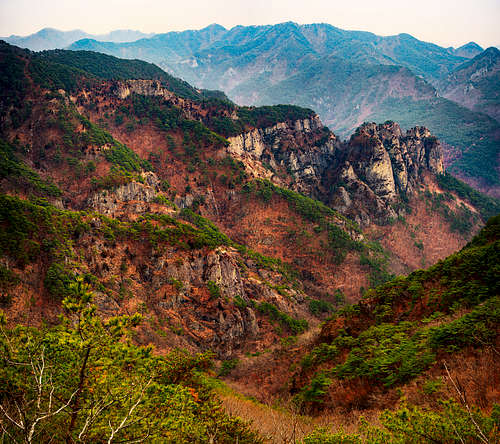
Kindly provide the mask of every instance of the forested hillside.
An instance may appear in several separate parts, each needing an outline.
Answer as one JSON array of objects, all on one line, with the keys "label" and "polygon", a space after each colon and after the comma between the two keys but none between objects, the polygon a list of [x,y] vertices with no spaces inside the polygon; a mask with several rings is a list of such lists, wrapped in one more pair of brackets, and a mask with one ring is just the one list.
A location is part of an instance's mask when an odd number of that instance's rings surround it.
[{"label": "forested hillside", "polygon": [[[269,442],[339,442],[338,428],[342,425],[375,441],[420,442],[408,425],[409,416],[420,432],[432,420],[431,441],[438,441],[455,426],[458,441],[496,440],[498,310],[498,216],[500,204],[447,173],[441,141],[423,125],[404,130],[397,122],[364,123],[345,142],[328,129],[314,110],[293,105],[239,107],[219,91],[199,90],[148,63],[84,51],[57,50],[34,53],[4,43],[0,44],[0,425],[5,442]],[[281,417],[287,433],[250,423],[256,410],[233,410],[249,403],[272,418]],[[445,381],[463,381],[459,372],[478,382],[459,391],[445,389]],[[369,416],[366,425],[357,421],[366,412]],[[442,372],[445,361],[451,376]],[[452,400],[441,408],[440,399]]]}]

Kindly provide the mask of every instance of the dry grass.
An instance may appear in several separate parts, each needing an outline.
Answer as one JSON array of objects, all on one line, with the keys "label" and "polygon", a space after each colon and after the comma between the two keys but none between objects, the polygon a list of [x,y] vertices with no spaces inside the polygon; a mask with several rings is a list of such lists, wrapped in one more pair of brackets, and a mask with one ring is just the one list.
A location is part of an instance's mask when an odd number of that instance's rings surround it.
[{"label": "dry grass", "polygon": [[333,431],[341,428],[345,431],[353,433],[357,431],[361,415],[371,423],[378,423],[379,410],[371,410],[330,413],[315,417],[298,414],[292,404],[288,403],[284,406],[277,407],[247,398],[226,386],[218,390],[218,395],[229,415],[239,417],[251,423],[252,429],[258,432],[268,443],[289,444],[301,442],[304,437],[318,428],[325,428]]},{"label": "dry grass", "polygon": [[[329,408],[317,416],[300,415],[295,410],[290,398],[284,393],[282,399],[275,391],[273,396],[263,384],[258,392],[259,384],[252,381],[254,375],[248,372],[246,379],[241,373],[251,370],[269,371],[275,379],[288,372],[282,367],[273,367],[270,363],[273,352],[260,357],[247,359],[238,379],[227,381],[227,385],[218,389],[219,396],[229,414],[251,422],[251,427],[265,438],[266,442],[283,444],[300,442],[305,436],[320,426],[333,431],[342,428],[345,432],[354,433],[358,431],[359,421],[362,416],[372,425],[380,425],[379,416],[384,409],[396,409],[403,398],[411,404],[424,408],[441,409],[438,400],[453,398],[460,402],[441,361],[418,377],[404,385],[390,390],[367,390],[365,403],[353,402],[349,404],[348,394],[359,397],[364,388],[351,386],[352,382],[335,380],[330,388],[330,395],[327,403]],[[490,413],[493,403],[500,402],[500,363],[498,352],[500,339],[495,346],[482,350],[466,349],[445,359],[453,381],[459,385],[468,404],[480,407],[485,413]],[[425,393],[424,386],[428,380],[441,382],[436,393]],[[303,346],[311,340],[307,334],[296,346]],[[360,404],[364,404],[365,408],[361,409]]]}]

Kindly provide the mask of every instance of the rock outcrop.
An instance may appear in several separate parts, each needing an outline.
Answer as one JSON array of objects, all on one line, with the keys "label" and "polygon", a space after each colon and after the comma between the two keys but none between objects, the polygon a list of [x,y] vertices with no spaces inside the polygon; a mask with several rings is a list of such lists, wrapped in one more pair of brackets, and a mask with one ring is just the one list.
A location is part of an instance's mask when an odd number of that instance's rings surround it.
[{"label": "rock outcrop", "polygon": [[[147,309],[151,318],[158,319],[176,333],[179,345],[200,350],[212,350],[222,358],[226,358],[257,344],[265,348],[271,344],[275,335],[269,331],[271,326],[263,321],[262,315],[256,310],[252,301],[272,303],[282,311],[296,317],[304,317],[306,308],[304,296],[291,288],[284,297],[269,284],[284,284],[283,276],[276,272],[260,268],[250,259],[242,257],[237,250],[229,247],[220,247],[213,250],[202,250],[180,251],[173,246],[150,250],[139,245],[130,244],[126,247],[115,247],[85,235],[81,246],[88,252],[89,266],[92,273],[106,279],[119,276],[118,287],[131,289],[135,303]],[[99,293],[96,301],[99,311],[109,317],[123,312],[123,306],[104,294]],[[210,294],[209,285],[217,289],[217,294]],[[122,266],[123,262],[129,264],[125,271]],[[236,306],[235,299],[240,302]]]},{"label": "rock outcrop", "polygon": [[119,82],[116,85],[115,93],[120,99],[124,99],[133,93],[148,96],[160,96],[167,100],[170,100],[176,97],[173,93],[162,86],[160,81],[156,80],[130,79],[125,81]]},{"label": "rock outcrop", "polygon": [[361,126],[342,149],[341,158],[337,159],[335,168],[329,172],[332,191],[327,200],[333,207],[357,220],[360,224],[367,225],[373,218],[376,223],[382,223],[392,217],[397,216],[397,208],[423,184],[425,173],[443,173],[444,169],[441,145],[436,138],[432,136],[429,130],[423,127],[415,127],[404,133],[397,123],[387,122],[383,124],[368,123]]},{"label": "rock outcrop", "polygon": [[[318,197],[323,177],[333,159],[338,141],[334,134],[324,127],[319,117],[316,115],[308,119],[298,120],[291,122],[281,122],[273,126],[265,128],[257,128],[253,130],[228,139],[230,143],[228,150],[231,155],[244,163],[247,172],[250,176],[270,179],[279,185],[288,186],[293,189],[307,195]],[[293,178],[293,182],[288,182],[281,173],[286,172]]]},{"label": "rock outcrop", "polygon": [[441,145],[427,128],[415,127],[404,133],[397,123],[389,122],[382,124],[368,123],[360,127],[347,143],[341,143],[332,132],[324,128],[318,116],[308,119],[279,123],[271,127],[259,128],[230,138],[229,153],[244,164],[247,172],[250,176],[268,179],[277,184],[321,200],[365,226],[372,222],[383,223],[397,216],[401,204],[419,188],[426,172],[440,173],[444,171]]},{"label": "rock outcrop", "polygon": [[[135,180],[110,190],[102,190],[91,195],[87,201],[87,206],[104,214],[115,214],[123,210],[124,206],[128,207],[127,211],[144,211],[144,208],[141,210],[141,204],[153,202],[158,193],[160,181],[155,173],[151,172],[145,172],[141,174],[142,183]],[[134,208],[129,207],[134,204]]]}]

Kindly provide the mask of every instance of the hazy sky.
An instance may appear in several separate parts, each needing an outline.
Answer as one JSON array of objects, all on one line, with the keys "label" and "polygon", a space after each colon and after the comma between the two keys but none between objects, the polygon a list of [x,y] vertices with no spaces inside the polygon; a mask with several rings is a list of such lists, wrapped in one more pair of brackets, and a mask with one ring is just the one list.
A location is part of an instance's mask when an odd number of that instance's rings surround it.
[{"label": "hazy sky", "polygon": [[391,35],[403,32],[409,33],[422,40],[429,41],[445,46],[459,46],[472,40],[485,47],[500,45],[500,0],[291,0],[76,0],[0,0],[0,35],[7,36],[11,34],[26,35],[35,32],[44,27],[52,27],[63,30],[82,29],[91,33],[103,33],[116,29],[136,29],[145,32],[166,32],[174,30],[198,29],[212,23],[218,23],[226,27],[238,25],[271,24],[289,21],[303,23],[325,22],[344,29],[370,31],[380,35]]}]

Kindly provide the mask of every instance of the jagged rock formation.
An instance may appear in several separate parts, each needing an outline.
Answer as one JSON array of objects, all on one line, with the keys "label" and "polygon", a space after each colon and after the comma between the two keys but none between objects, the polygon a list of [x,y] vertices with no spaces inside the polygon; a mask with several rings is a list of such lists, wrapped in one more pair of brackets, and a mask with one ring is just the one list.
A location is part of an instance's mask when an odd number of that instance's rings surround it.
[{"label": "jagged rock formation", "polygon": [[267,178],[281,185],[286,185],[287,181],[277,173],[281,170],[288,172],[294,179],[294,183],[290,184],[293,189],[307,195],[318,196],[321,185],[321,179],[333,159],[338,141],[335,135],[324,128],[319,116],[315,115],[311,118],[299,120],[292,122],[281,122],[271,127],[265,128],[258,128],[240,135],[229,138],[230,143],[228,150],[231,155],[244,163],[247,171],[251,176]]},{"label": "jagged rock formation", "polygon": [[[341,143],[331,131],[325,131],[319,116],[310,119],[283,122],[268,128],[258,128],[231,138],[228,150],[234,157],[242,161],[251,176],[269,179],[279,185],[288,186],[302,193],[322,200],[365,226],[373,222],[382,223],[398,215],[395,208],[418,189],[426,172],[440,173],[444,171],[442,149],[438,140],[425,127],[415,127],[404,133],[397,123],[388,122],[380,125],[373,123],[362,125],[347,143]],[[282,174],[284,170],[293,178],[291,182]]]},{"label": "jagged rock formation", "polygon": [[428,129],[421,127],[410,129],[404,135],[398,123],[387,122],[380,125],[371,123],[361,126],[343,148],[341,157],[333,170],[329,172],[329,179],[333,186],[328,201],[336,209],[351,216],[361,224],[368,225],[373,217],[375,222],[381,223],[398,214],[396,209],[402,201],[406,201],[424,182],[424,173],[440,173],[444,171],[441,145]]}]

